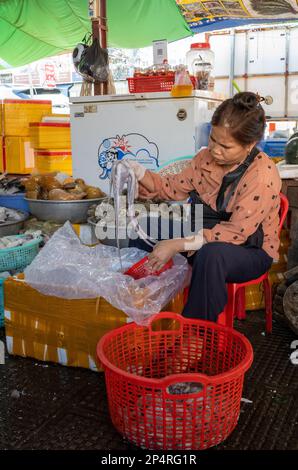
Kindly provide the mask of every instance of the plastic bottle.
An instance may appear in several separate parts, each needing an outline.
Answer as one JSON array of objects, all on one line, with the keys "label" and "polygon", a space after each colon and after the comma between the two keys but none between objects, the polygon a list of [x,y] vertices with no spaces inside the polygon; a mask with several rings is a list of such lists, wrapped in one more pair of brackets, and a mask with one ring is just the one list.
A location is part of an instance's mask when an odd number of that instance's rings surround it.
[{"label": "plastic bottle", "polygon": [[210,45],[207,41],[203,43],[195,43],[191,44],[191,48],[186,55],[186,61],[188,70],[191,75],[195,76],[197,84],[197,89],[213,90],[214,86],[213,72],[214,64],[214,52],[210,49]]}]

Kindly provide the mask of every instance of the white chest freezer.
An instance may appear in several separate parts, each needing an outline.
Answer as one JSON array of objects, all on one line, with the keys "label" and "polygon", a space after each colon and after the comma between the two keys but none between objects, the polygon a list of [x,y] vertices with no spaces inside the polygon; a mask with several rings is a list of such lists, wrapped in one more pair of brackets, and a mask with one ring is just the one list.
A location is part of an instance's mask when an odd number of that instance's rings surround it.
[{"label": "white chest freezer", "polygon": [[90,96],[70,99],[72,103],[70,107],[73,168],[73,176],[83,178],[88,184],[98,186],[107,193],[109,192],[110,175],[113,161],[128,158],[134,159],[152,171],[158,171],[175,161],[192,157],[202,146],[207,145],[211,117],[215,109],[222,100],[222,95],[203,91],[194,91],[193,96],[182,98],[172,98],[169,93],[155,93],[127,95]]}]

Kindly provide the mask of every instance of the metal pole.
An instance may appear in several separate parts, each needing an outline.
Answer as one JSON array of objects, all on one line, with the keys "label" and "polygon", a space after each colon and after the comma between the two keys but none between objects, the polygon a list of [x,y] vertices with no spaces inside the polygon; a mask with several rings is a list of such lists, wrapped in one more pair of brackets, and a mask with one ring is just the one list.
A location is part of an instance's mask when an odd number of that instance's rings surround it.
[{"label": "metal pole", "polygon": [[247,91],[248,87],[248,31],[246,31],[245,34],[245,65],[244,82],[244,91]]},{"label": "metal pole", "polygon": [[106,0],[100,0],[100,19],[101,31],[100,29],[101,35],[101,45],[103,48],[107,48],[107,26],[106,7]]},{"label": "metal pole", "polygon": [[[93,40],[96,39],[100,39],[99,22],[99,20],[97,16],[96,18],[92,18],[92,34]],[[94,83],[94,95],[100,95],[102,94],[102,90],[101,83]],[[96,12],[96,9],[95,10]]]},{"label": "metal pole", "polygon": [[[101,44],[102,48],[106,49],[107,47],[107,23],[106,4],[106,0],[100,0],[100,28]],[[102,94],[108,94],[108,82],[104,82],[102,85]]]},{"label": "metal pole", "polygon": [[229,94],[231,98],[234,94],[233,85],[234,76],[235,60],[235,32],[236,31],[232,30],[230,40],[231,38],[230,44],[231,42],[231,49],[230,47],[231,53],[231,62],[230,67],[229,86]]},{"label": "metal pole", "polygon": [[[101,44],[101,48],[107,48],[107,29],[106,6],[106,0],[95,0],[95,5],[94,12],[95,16],[92,20],[92,31],[93,39],[99,39]],[[102,83],[94,83],[94,95],[100,95],[107,94],[108,90],[108,82]]]},{"label": "metal pole", "polygon": [[289,60],[290,40],[290,31],[288,27],[286,30],[286,42],[285,49],[286,47],[285,68],[285,117],[289,116],[288,115],[289,95]]}]

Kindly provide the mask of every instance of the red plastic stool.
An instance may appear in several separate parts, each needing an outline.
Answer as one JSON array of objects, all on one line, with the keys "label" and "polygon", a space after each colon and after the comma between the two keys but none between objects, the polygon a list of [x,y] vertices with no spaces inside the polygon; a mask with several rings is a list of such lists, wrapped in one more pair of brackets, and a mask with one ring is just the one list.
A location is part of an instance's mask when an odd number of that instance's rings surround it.
[{"label": "red plastic stool", "polygon": [[[268,272],[258,278],[244,283],[238,284],[234,283],[232,284],[228,284],[228,302],[225,308],[226,322],[229,326],[233,326],[233,321],[236,316],[238,320],[243,320],[246,318],[245,305],[245,287],[252,285],[258,284],[262,282],[263,284],[265,300],[265,316],[266,326],[265,328],[267,333],[272,333],[272,292],[269,280],[269,274]],[[280,213],[279,230],[278,235],[280,236],[283,224],[288,212],[289,204],[288,199],[280,192]]]}]

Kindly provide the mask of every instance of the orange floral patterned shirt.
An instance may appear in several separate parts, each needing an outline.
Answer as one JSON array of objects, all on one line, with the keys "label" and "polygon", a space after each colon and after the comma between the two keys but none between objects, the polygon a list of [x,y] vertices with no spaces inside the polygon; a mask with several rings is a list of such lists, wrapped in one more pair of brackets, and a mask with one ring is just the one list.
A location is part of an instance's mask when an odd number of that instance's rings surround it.
[{"label": "orange floral patterned shirt", "polygon": [[[226,211],[232,213],[230,220],[217,224],[211,229],[204,229],[204,236],[207,242],[220,241],[236,244],[242,244],[255,232],[258,226],[262,224],[264,235],[263,249],[274,259],[278,259],[279,239],[278,234],[281,180],[275,165],[265,153],[260,152],[255,158],[242,177],[228,204]],[[238,163],[230,167],[217,165],[206,147],[198,153],[191,161],[189,165],[179,174],[162,177],[157,173],[151,172],[154,183],[155,190],[150,192],[140,184],[139,193],[143,199],[182,200],[187,199],[190,191],[196,190],[203,201],[216,210],[216,200],[224,175],[238,167]]]}]

